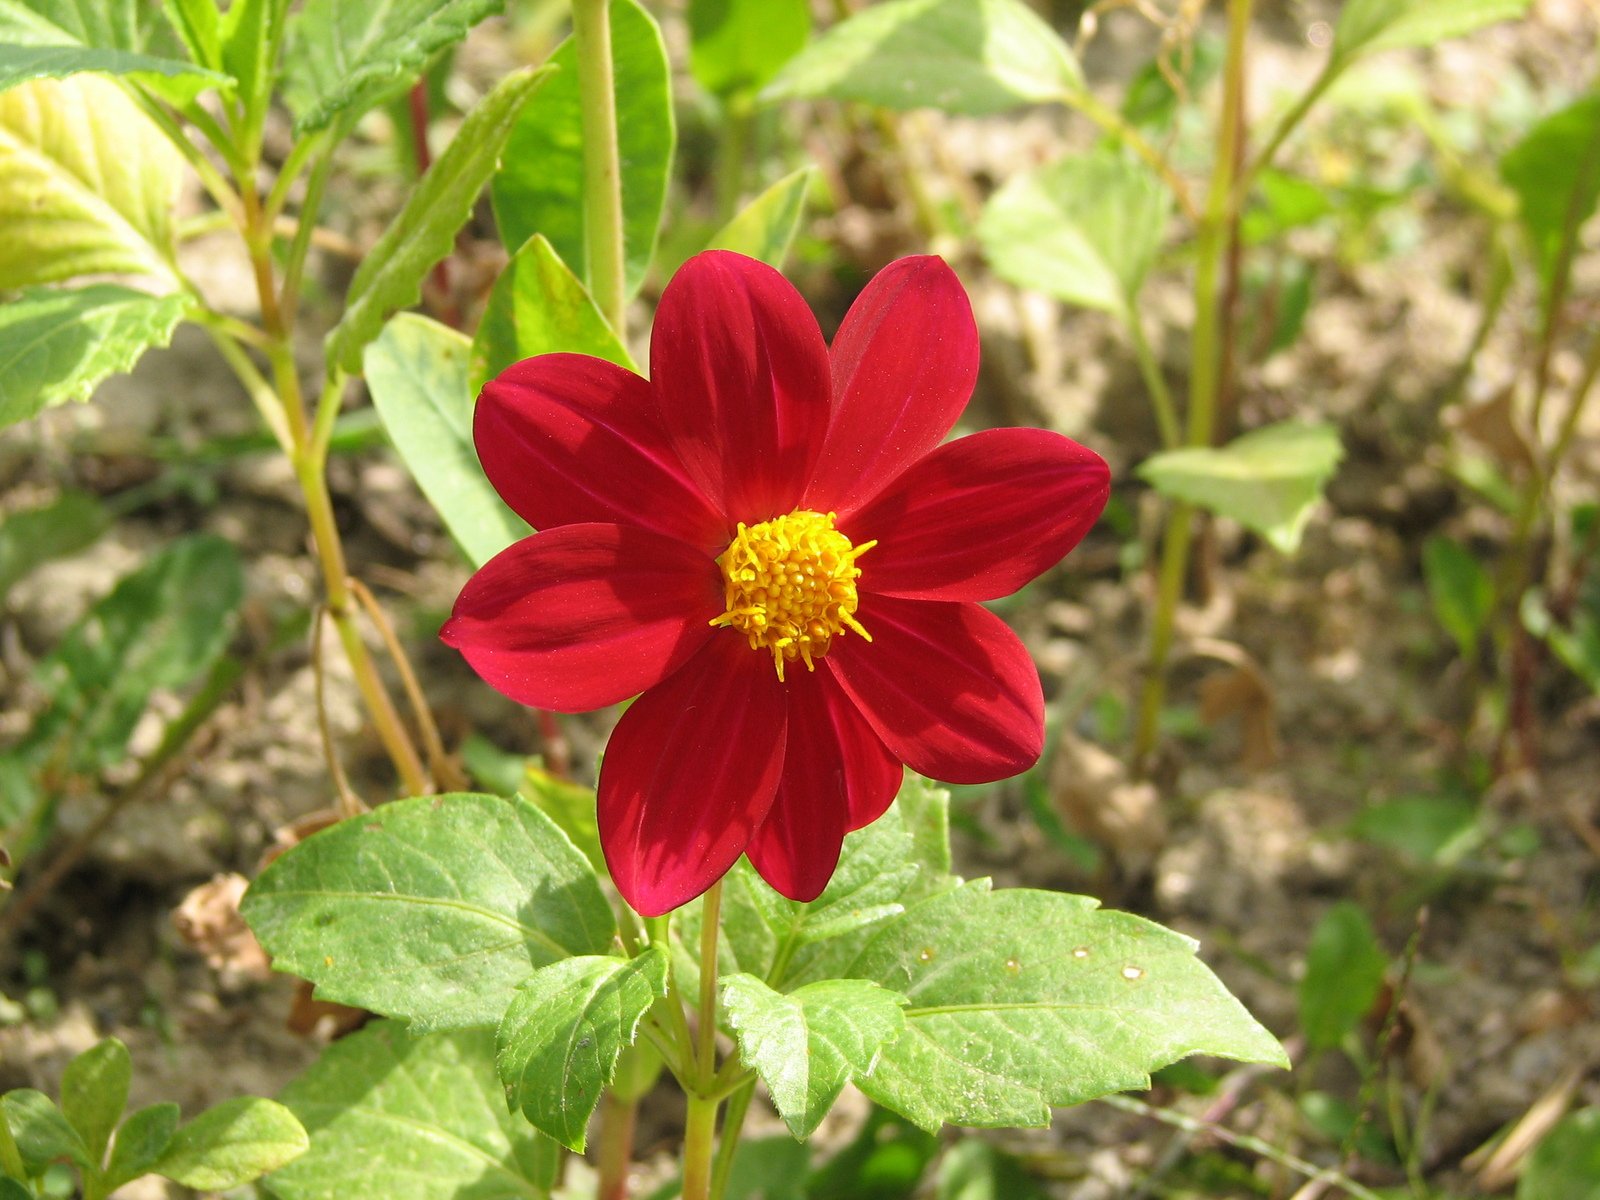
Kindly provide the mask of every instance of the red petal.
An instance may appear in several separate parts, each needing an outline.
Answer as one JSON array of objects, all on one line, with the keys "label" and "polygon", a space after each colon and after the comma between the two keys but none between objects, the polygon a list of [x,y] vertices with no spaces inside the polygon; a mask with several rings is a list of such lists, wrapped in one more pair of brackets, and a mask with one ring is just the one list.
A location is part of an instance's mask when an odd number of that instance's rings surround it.
[{"label": "red petal", "polygon": [[650,383],[619,366],[587,355],[547,354],[517,363],[486,384],[474,412],[474,441],[485,471],[503,500],[537,529],[584,522],[630,523],[720,551],[730,528],[692,482],[674,454],[657,417]]},{"label": "red petal", "polygon": [[876,538],[880,543],[861,558],[862,584],[875,593],[930,599],[987,600],[1009,595],[1066,555],[1078,543],[1099,516],[1109,495],[1109,468],[1097,454],[1060,435],[1037,429],[1011,428],[981,432],[944,445],[908,469],[891,486],[843,524],[843,531],[856,543]]},{"label": "red petal", "polygon": [[795,901],[810,902],[824,890],[836,866],[844,833],[876,820],[893,800],[902,780],[902,769],[826,669],[813,672],[792,671],[788,680],[788,737],[784,766],[773,807],[745,851],[758,872],[775,890]]},{"label": "red petal", "polygon": [[847,515],[943,439],[965,407],[978,375],[979,341],[969,301],[953,271],[937,256],[898,259],[876,275],[849,310],[830,349],[834,410],[817,468],[806,492],[806,507]]},{"label": "red petal", "polygon": [[827,351],[814,317],[799,294],[776,270],[754,260],[726,251],[708,251],[689,260],[668,283],[658,308],[651,340],[651,375],[662,421],[682,462],[703,490],[730,518],[754,523],[792,510],[798,503],[826,430],[830,399]]},{"label": "red petal", "polygon": [[1037,671],[1022,643],[1000,618],[975,604],[900,599],[866,594],[855,616],[874,638],[870,644],[855,636],[837,640],[825,661],[892,753],[918,772],[949,783],[982,783],[1017,774],[1037,761],[1043,746],[1043,699]]},{"label": "red petal", "polygon": [[562,526],[527,537],[496,556],[469,580],[439,636],[461,652],[484,680],[519,703],[564,712],[586,711],[612,704],[654,686],[681,666],[714,631],[708,623],[724,609],[720,571],[706,553],[685,543],[631,526],[583,524]]},{"label": "red petal", "polygon": [[598,820],[602,845],[613,880],[627,902],[643,916],[661,915],[699,895],[724,875],[737,860],[771,808],[783,760],[785,744],[785,698],[768,653],[754,651],[734,633],[718,633],[681,670],[641,697],[621,718],[609,742],[599,779]]}]

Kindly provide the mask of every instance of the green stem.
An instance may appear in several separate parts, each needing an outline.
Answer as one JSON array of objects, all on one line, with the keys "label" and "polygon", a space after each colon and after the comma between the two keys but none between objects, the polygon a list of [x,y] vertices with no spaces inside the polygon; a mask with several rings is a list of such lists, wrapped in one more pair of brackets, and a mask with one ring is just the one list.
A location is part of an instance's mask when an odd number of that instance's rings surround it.
[{"label": "green stem", "polygon": [[715,1075],[717,956],[717,949],[723,881],[719,880],[706,892],[702,902],[702,920],[700,954],[700,979],[697,1040],[697,1071],[702,1088],[712,1087]]},{"label": "green stem", "polygon": [[[287,260],[281,290],[280,306],[286,325],[292,325],[296,315],[304,269],[321,204],[331,171],[336,140],[330,137],[311,171]],[[276,214],[270,210],[270,195],[266,220],[273,220]]]},{"label": "green stem", "polygon": [[1118,112],[1101,101],[1091,92],[1085,89],[1068,92],[1060,96],[1061,102],[1086,116],[1106,134],[1123,143],[1156,172],[1167,186],[1186,217],[1193,222],[1200,218],[1187,184],[1176,172],[1167,158]]},{"label": "green stem", "polygon": [[608,1091],[603,1098],[597,1159],[599,1175],[596,1200],[626,1200],[628,1188],[639,1101],[623,1101]]},{"label": "green stem", "polygon": [[1158,424],[1164,449],[1174,449],[1181,443],[1182,436],[1180,424],[1172,394],[1144,331],[1142,319],[1136,307],[1130,306],[1124,318],[1132,343],[1140,372],[1149,393]]},{"label": "green stem", "polygon": [[746,167],[750,152],[753,129],[753,111],[749,95],[737,93],[725,99],[718,151],[718,224],[726,224],[736,214],[744,189]]},{"label": "green stem", "polygon": [[1348,64],[1346,60],[1331,57],[1308,89],[1280,119],[1259,152],[1251,158],[1239,178],[1240,193],[1246,193],[1258,174],[1271,165],[1283,144]]},{"label": "green stem", "polygon": [[709,1200],[711,1193],[713,1158],[715,1148],[717,1115],[720,1101],[699,1096],[692,1092],[687,1095],[687,1117],[684,1142],[682,1200]]},{"label": "green stem", "polygon": [[710,1200],[722,1200],[725,1194],[739,1146],[739,1135],[754,1094],[755,1080],[751,1078],[729,1097],[728,1106],[723,1122],[722,1133],[713,1168],[710,1193]]},{"label": "green stem", "polygon": [[572,12],[582,110],[582,132],[584,144],[584,218],[590,285],[596,304],[620,339],[625,337],[626,294],[622,200],[608,0],[573,0]]}]

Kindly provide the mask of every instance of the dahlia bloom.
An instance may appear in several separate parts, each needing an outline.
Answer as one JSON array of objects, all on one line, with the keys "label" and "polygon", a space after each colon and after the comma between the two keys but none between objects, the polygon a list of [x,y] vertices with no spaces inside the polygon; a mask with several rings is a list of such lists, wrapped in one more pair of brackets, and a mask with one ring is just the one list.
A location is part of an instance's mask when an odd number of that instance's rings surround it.
[{"label": "dahlia bloom", "polygon": [[441,634],[488,683],[521,704],[569,713],[597,709],[639,694],[611,734],[597,786],[599,832],[614,883],[637,912],[659,916],[705,891],[745,853],[764,880],[793,900],[815,899],[832,875],[845,833],[877,820],[898,792],[902,763],[938,780],[966,784],[1006,778],[1034,764],[1043,746],[1043,701],[1037,670],[1019,639],[980,603],[1010,594],[1067,554],[1101,513],[1110,479],[1102,458],[1063,436],[1036,429],[992,429],[939,445],[964,409],[977,377],[979,342],[969,303],[954,273],[937,257],[902,258],[876,275],[849,311],[830,349],[800,294],[775,269],[727,251],[696,256],[669,282],[658,308],[650,346],[650,381],[597,357],[554,353],[519,362],[485,385],[475,411],[474,442],[491,483],[538,532],[498,554],[468,582]]}]

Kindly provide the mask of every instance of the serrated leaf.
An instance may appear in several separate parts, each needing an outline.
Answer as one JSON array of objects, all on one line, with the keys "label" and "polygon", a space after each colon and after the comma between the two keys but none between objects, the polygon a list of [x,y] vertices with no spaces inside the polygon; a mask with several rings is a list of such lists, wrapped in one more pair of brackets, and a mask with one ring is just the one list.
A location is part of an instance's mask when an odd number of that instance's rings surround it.
[{"label": "serrated leaf", "polygon": [[[290,0],[232,0],[219,25],[220,53],[224,68],[237,80],[241,103],[247,115],[245,124],[258,139],[276,79],[277,55],[283,44]],[[365,5],[345,8],[368,13],[374,11]]]},{"label": "serrated leaf", "polygon": [[1160,247],[1170,213],[1170,194],[1153,172],[1109,149],[1065,158],[1040,171],[1015,177],[988,201],[978,225],[978,237],[995,271],[1010,282],[1052,295],[1067,302],[1124,315],[1130,312]]},{"label": "serrated leaf", "polygon": [[1137,474],[1163,495],[1188,502],[1235,521],[1263,536],[1283,554],[1295,553],[1314,506],[1344,455],[1336,427],[1330,424],[1287,421],[1252,430],[1222,448],[1184,448],[1155,454],[1138,467]]},{"label": "serrated leaf", "polygon": [[91,1169],[96,1166],[80,1136],[49,1097],[34,1089],[16,1089],[0,1097],[0,1105],[24,1163],[30,1173],[37,1174],[53,1162],[66,1161]]},{"label": "serrated leaf", "polygon": [[1432,537],[1424,544],[1422,558],[1425,580],[1436,619],[1457,644],[1463,658],[1469,661],[1476,661],[1479,640],[1493,614],[1495,595],[1494,583],[1488,571],[1466,547],[1445,537]]},{"label": "serrated leaf", "polygon": [[847,970],[850,977],[872,979],[908,997],[905,1034],[884,1051],[874,1072],[857,1083],[870,1097],[932,1131],[944,1122],[979,1126],[1046,1125],[1051,1108],[1115,1092],[1149,1087],[1149,1072],[1194,1053],[1288,1066],[1282,1049],[1196,957],[1194,941],[1131,914],[1099,910],[1091,898],[1028,890],[991,891],[984,879],[924,901],[881,929]]},{"label": "serrated leaf", "polygon": [[547,69],[524,69],[508,75],[466,117],[452,142],[430,167],[354,275],[347,296],[345,314],[327,337],[327,359],[350,373],[360,372],[362,350],[375,338],[391,313],[418,302],[424,278],[434,265],[451,252],[456,234],[469,218],[473,204],[494,171],[519,110],[549,74]]},{"label": "serrated leaf", "polygon": [[60,1092],[62,1113],[81,1137],[94,1164],[102,1162],[111,1135],[120,1120],[126,1104],[132,1075],[131,1058],[125,1044],[114,1038],[106,1038],[70,1061],[63,1075]]},{"label": "serrated leaf", "polygon": [[651,945],[633,960],[603,955],[571,958],[540,969],[520,987],[498,1030],[496,1064],[508,1101],[536,1128],[579,1154],[584,1150],[588,1121],[615,1071],[619,1055],[634,1042],[641,1021],[657,999],[666,995],[668,964],[666,951]]},{"label": "serrated leaf", "polygon": [[158,296],[113,284],[97,284],[77,289],[26,288],[19,297],[0,306],[0,379],[5,380],[0,396],[0,427],[33,417],[48,407],[75,400],[87,400],[101,381],[113,374],[129,371],[148,348],[167,346],[177,325],[189,311],[190,299],[181,293]]},{"label": "serrated leaf", "polygon": [[731,250],[762,261],[776,268],[782,268],[803,219],[807,193],[814,173],[814,168],[802,168],[777,181],[760,194],[712,238],[707,248]]},{"label": "serrated leaf", "polygon": [[722,998],[728,1022],[738,1042],[742,1061],[758,1073],[783,1119],[796,1139],[809,1138],[847,1083],[872,1071],[881,1050],[899,1037],[905,1025],[901,1007],[905,998],[862,979],[825,980],[803,986],[786,995],[773,990],[754,975],[740,974],[722,979]]},{"label": "serrated leaf", "polygon": [[111,516],[95,497],[85,492],[67,491],[47,505],[13,512],[0,523],[0,603],[9,589],[38,566],[57,558],[69,557],[93,544],[111,525]]},{"label": "serrated leaf", "polygon": [[172,215],[184,167],[182,156],[116,83],[88,74],[62,80],[38,79],[0,93],[0,226],[7,234],[0,242],[0,289],[18,288],[93,273],[151,275],[174,283]]},{"label": "serrated leaf", "polygon": [[153,692],[185,686],[211,666],[225,649],[245,587],[238,553],[225,539],[199,534],[170,545],[124,578],[77,623],[36,670],[36,683],[51,702],[22,743],[24,755],[67,738],[63,766],[76,771],[95,772],[121,759]]},{"label": "serrated leaf", "polygon": [[1549,288],[1561,250],[1568,220],[1574,220],[1580,229],[1593,215],[1600,197],[1600,94],[1590,94],[1539,122],[1501,161],[1501,175],[1518,195],[1520,219],[1532,245],[1535,262],[1545,286]]},{"label": "serrated leaf", "polygon": [[637,372],[637,368],[585,288],[542,235],[535,235],[514,255],[496,281],[470,350],[469,389],[476,396],[483,383],[514,363],[543,353],[568,352],[602,358]]},{"label": "serrated leaf", "polygon": [[363,368],[372,401],[398,454],[467,557],[478,567],[514,542],[532,533],[531,527],[504,504],[485,476],[472,442],[473,390],[469,387],[468,370],[471,345],[464,335],[419,314],[401,313],[389,321],[378,338],[364,351]]},{"label": "serrated leaf", "polygon": [[554,1182],[560,1159],[556,1146],[508,1108],[495,1071],[493,1034],[483,1030],[412,1038],[396,1023],[377,1022],[329,1046],[309,1069],[282,1092],[281,1099],[302,1122],[311,1138],[311,1150],[268,1180],[269,1189],[282,1200],[351,1200],[356,1197],[381,1197],[385,1200],[457,1200],[464,1197],[543,1197]]},{"label": "serrated leaf", "polygon": [[180,1111],[176,1104],[162,1103],[141,1109],[132,1114],[117,1132],[106,1174],[107,1192],[113,1192],[124,1184],[149,1173],[171,1143],[179,1125]]},{"label": "serrated leaf", "polygon": [[292,1111],[275,1101],[254,1097],[240,1097],[217,1104],[177,1130],[166,1150],[150,1170],[193,1189],[217,1192],[245,1184],[296,1159],[309,1148],[309,1137]]},{"label": "serrated leaf", "polygon": [[1316,927],[1307,952],[1306,971],[1300,985],[1299,998],[1301,1028],[1312,1050],[1335,1049],[1371,1009],[1382,987],[1389,959],[1377,941],[1370,922],[1357,904],[1342,901],[1330,908]]},{"label": "serrated leaf", "polygon": [[0,0],[0,91],[40,78],[63,78],[83,72],[133,75],[176,102],[189,99],[209,87],[231,88],[228,76],[182,58],[183,49],[163,20],[161,6],[141,0]]},{"label": "serrated leaf", "polygon": [[613,915],[586,860],[550,820],[528,802],[470,793],[403,800],[320,832],[278,858],[253,884],[240,910],[279,968],[313,981],[320,997],[411,1021],[418,1031],[496,1026],[521,985],[537,968],[574,955],[606,953],[616,930]]},{"label": "serrated leaf", "polygon": [[1529,1155],[1518,1182],[1516,1200],[1600,1200],[1600,1108],[1587,1107],[1566,1115],[1543,1138]]},{"label": "serrated leaf", "polygon": [[1439,42],[1464,35],[1494,23],[1523,17],[1532,0],[1346,0],[1336,20],[1332,53],[1335,59],[1349,60],[1360,54],[1400,48],[1431,46]]},{"label": "serrated leaf", "polygon": [[809,0],[690,0],[687,13],[690,35],[690,69],[697,83],[719,98],[754,92],[767,84],[804,45],[812,30]]},{"label": "serrated leaf", "polygon": [[869,7],[824,33],[789,63],[763,94],[768,98],[825,98],[859,101],[899,110],[929,107],[960,114],[987,115],[1029,104],[1054,101],[1082,92],[1086,85],[1074,54],[1049,25],[1020,0],[893,0]]},{"label": "serrated leaf", "polygon": [[289,26],[284,91],[294,117],[297,137],[325,127],[341,114],[356,116],[417,77],[435,53],[462,39],[471,27],[489,15],[501,11],[505,0],[393,0],[380,4],[360,4],[342,0],[308,0]]},{"label": "serrated leaf", "polygon": [[[508,251],[518,250],[535,234],[543,234],[559,255],[586,284],[593,285],[587,260],[582,150],[582,105],[574,43],[569,37],[547,60],[558,72],[523,111],[509,140],[503,166],[493,181],[491,196],[501,239]],[[610,15],[622,196],[627,294],[632,295],[641,284],[653,256],[664,205],[676,139],[669,65],[658,25],[636,0],[611,0]]]}]

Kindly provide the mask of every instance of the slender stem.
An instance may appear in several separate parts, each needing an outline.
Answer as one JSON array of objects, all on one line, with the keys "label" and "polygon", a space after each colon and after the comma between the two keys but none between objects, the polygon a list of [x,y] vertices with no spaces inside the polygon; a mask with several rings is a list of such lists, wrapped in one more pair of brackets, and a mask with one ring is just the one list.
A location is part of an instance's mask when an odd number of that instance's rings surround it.
[{"label": "slender stem", "polygon": [[582,130],[584,145],[584,211],[589,280],[596,303],[618,337],[623,338],[626,295],[622,201],[608,0],[573,0],[572,13],[582,107]]},{"label": "slender stem", "polygon": [[270,188],[264,207],[266,217],[275,221],[282,213],[287,202],[289,192],[309,157],[323,146],[324,135],[317,135],[296,140],[282,163]]},{"label": "slender stem", "polygon": [[755,1080],[751,1078],[744,1082],[729,1098],[713,1169],[710,1193],[710,1200],[722,1200],[725,1194],[739,1146],[739,1135],[754,1094]]},{"label": "slender stem", "polygon": [[711,1193],[713,1160],[716,1138],[716,1122],[720,1101],[703,1097],[690,1092],[687,1097],[687,1117],[684,1142],[682,1200],[709,1200]]},{"label": "slender stem", "polygon": [[1186,502],[1178,501],[1172,506],[1164,538],[1149,652],[1149,664],[1142,688],[1133,754],[1133,765],[1136,775],[1144,775],[1159,734],[1159,721],[1165,698],[1165,668],[1173,641],[1177,610],[1181,599],[1193,529],[1193,508]]},{"label": "slender stem", "polygon": [[737,93],[727,98],[723,108],[718,150],[718,222],[725,225],[735,214],[744,189],[745,173],[753,128],[753,113],[750,99],[745,93]]},{"label": "slender stem", "polygon": [[1144,331],[1142,318],[1135,306],[1130,306],[1125,315],[1125,324],[1130,335],[1139,369],[1149,393],[1165,449],[1175,448],[1181,443],[1182,433],[1172,394]]},{"label": "slender stem", "polygon": [[698,1017],[697,1066],[702,1085],[710,1086],[715,1075],[717,949],[723,881],[719,880],[705,894],[702,904],[702,921],[699,958],[700,978]]},{"label": "slender stem", "polygon": [[627,1200],[631,1164],[639,1101],[623,1101],[608,1091],[603,1098],[597,1154],[599,1177],[595,1200]]},{"label": "slender stem", "polygon": [[1120,113],[1106,105],[1090,92],[1085,90],[1066,93],[1060,97],[1062,103],[1085,115],[1104,132],[1120,141],[1152,168],[1168,187],[1185,216],[1191,221],[1198,221],[1200,216],[1186,182],[1177,173],[1165,155],[1124,119]]},{"label": "slender stem", "polygon": [[124,84],[130,95],[145,114],[157,125],[195,170],[207,192],[242,230],[243,226],[242,205],[239,195],[202,151],[190,140],[177,120],[164,106],[141,87],[135,84]]},{"label": "slender stem", "polygon": [[281,295],[281,306],[285,322],[292,325],[297,311],[305,264],[316,230],[316,221],[331,171],[336,140],[330,137],[326,142],[308,177],[307,188],[286,263]]},{"label": "slender stem", "polygon": [[1241,194],[1248,189],[1260,172],[1270,166],[1284,143],[1348,64],[1348,60],[1331,56],[1321,71],[1304,94],[1281,117],[1259,151],[1251,158],[1240,176]]},{"label": "slender stem", "polygon": [[324,754],[333,783],[341,817],[350,818],[367,810],[367,805],[353,792],[335,746],[325,700],[325,675],[322,650],[324,618],[327,614],[326,606],[318,604],[313,617],[310,642],[317,721]]},{"label": "slender stem", "polygon": [[222,327],[204,319],[200,322],[211,337],[218,350],[241,384],[279,446],[286,455],[293,455],[293,439],[278,395],[263,377],[245,352]]}]

